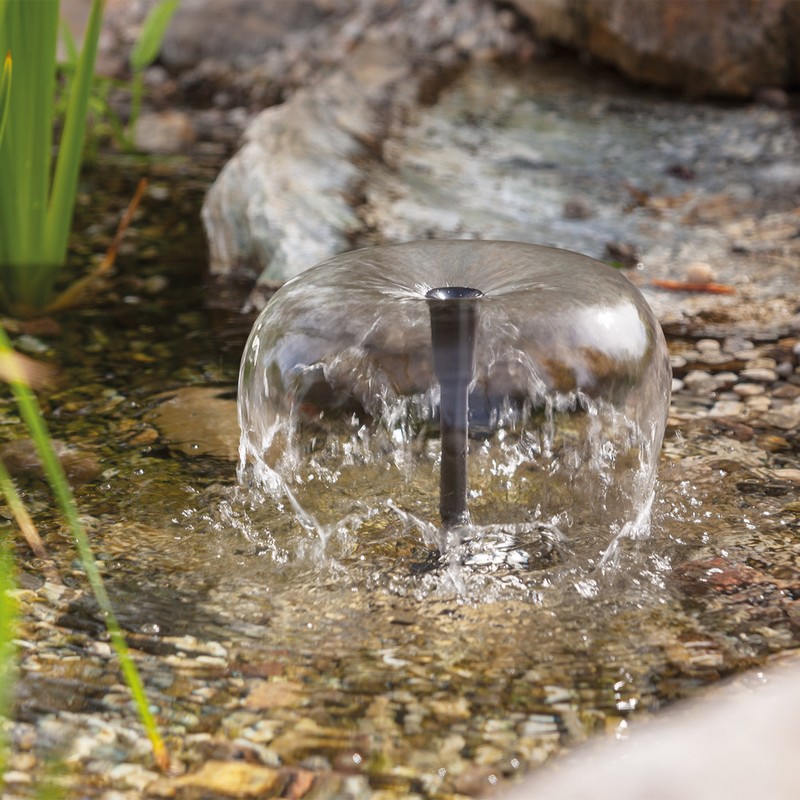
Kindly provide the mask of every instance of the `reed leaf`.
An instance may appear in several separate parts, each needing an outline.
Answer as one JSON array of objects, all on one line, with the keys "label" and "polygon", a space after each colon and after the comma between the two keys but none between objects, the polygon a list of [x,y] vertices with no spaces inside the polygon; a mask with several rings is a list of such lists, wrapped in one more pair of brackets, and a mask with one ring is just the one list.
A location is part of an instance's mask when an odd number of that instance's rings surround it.
[{"label": "reed leaf", "polygon": [[105,0],[93,0],[75,75],[72,83],[52,188],[47,209],[45,254],[48,263],[62,265],[65,261],[74,208],[90,96],[97,50],[101,29]]},{"label": "reed leaf", "polygon": [[105,0],[93,0],[83,46],[72,85],[54,174],[52,170],[53,133],[59,0],[0,0],[0,53],[10,53],[13,60],[14,88],[7,96],[8,110],[4,117],[5,130],[0,145],[0,282],[4,304],[23,314],[41,308],[52,296],[57,275],[65,261],[77,187],[89,97]]},{"label": "reed leaf", "polygon": [[42,247],[50,178],[53,116],[52,111],[55,82],[55,54],[58,20],[58,0],[6,0],[0,9],[4,13],[0,23],[0,52],[11,52],[14,68],[14,91],[10,100],[4,135],[0,147],[0,259],[0,282],[11,297],[27,303],[40,295],[46,282],[41,263]]},{"label": "reed leaf", "polygon": [[170,22],[179,5],[180,0],[161,0],[150,12],[145,20],[138,38],[131,52],[130,59],[131,68],[135,71],[141,71],[148,67],[156,58]]}]

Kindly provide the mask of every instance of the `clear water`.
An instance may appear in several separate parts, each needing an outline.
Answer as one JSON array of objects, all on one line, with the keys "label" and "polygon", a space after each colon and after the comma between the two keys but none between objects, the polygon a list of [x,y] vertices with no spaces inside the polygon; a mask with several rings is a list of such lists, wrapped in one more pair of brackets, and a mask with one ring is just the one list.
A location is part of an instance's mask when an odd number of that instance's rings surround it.
[{"label": "clear water", "polygon": [[[588,443],[592,415],[552,409],[556,434],[533,439],[520,454],[513,431],[503,440],[473,439],[473,511],[480,530],[444,548],[436,518],[436,434],[410,437],[408,445],[428,454],[418,478],[406,483],[395,464],[371,465],[374,486],[359,485],[359,472],[343,470],[338,482],[349,499],[324,533],[301,523],[287,500],[237,483],[234,464],[205,456],[187,458],[168,432],[153,431],[145,415],[166,390],[192,385],[232,386],[249,325],[205,310],[197,283],[197,265],[205,262],[200,230],[176,234],[196,213],[216,164],[194,182],[192,199],[169,195],[187,188],[187,174],[170,171],[157,183],[167,199],[145,203],[135,264],[121,258],[113,295],[62,320],[59,333],[39,333],[64,380],[43,398],[53,435],[98,457],[102,473],[79,489],[77,503],[176,763],[191,772],[211,758],[305,767],[326,778],[357,781],[363,797],[471,796],[532,769],[591,735],[626,735],[627,724],[800,643],[796,605],[800,592],[796,484],[768,476],[773,466],[797,466],[796,451],[763,447],[760,435],[741,443],[709,420],[690,418],[666,429],[647,538],[618,536],[612,569],[599,563],[609,544],[591,509],[578,513],[559,500],[568,490],[566,478],[540,487],[550,468],[568,476],[563,450],[576,438]],[[71,543],[42,485],[31,479],[22,488],[65,585],[42,584],[42,570],[17,543],[21,604],[20,672],[11,747],[20,769],[42,775],[53,757],[66,760],[67,797],[109,797],[111,790],[141,796],[136,770],[152,764]],[[519,482],[528,514],[498,525],[491,515]],[[395,501],[372,515],[348,503],[362,489]],[[0,404],[4,441],[26,436],[10,402]],[[321,526],[329,506],[306,485],[292,485]],[[637,448],[619,451],[614,460],[595,454],[608,473],[641,463]],[[88,225],[106,217],[108,200],[94,191],[86,200]],[[329,441],[348,444],[355,432],[349,414]],[[136,162],[119,192],[123,206],[142,170]],[[169,277],[168,289],[152,295],[142,282],[152,275]],[[263,685],[293,689],[269,705]],[[569,550],[587,530],[587,553]],[[20,797],[36,794],[28,785],[13,785]],[[547,469],[527,469],[532,452]],[[100,177],[119,176],[117,163]],[[328,796],[345,795],[336,781]]]}]

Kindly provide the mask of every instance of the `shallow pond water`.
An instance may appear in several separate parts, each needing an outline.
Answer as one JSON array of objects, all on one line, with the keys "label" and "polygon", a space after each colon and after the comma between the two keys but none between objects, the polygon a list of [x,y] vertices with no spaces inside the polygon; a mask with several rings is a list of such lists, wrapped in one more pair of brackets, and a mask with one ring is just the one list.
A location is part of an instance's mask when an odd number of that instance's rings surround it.
[{"label": "shallow pond water", "polygon": [[[10,791],[27,794],[25,775],[40,774],[51,756],[64,758],[69,796],[92,797],[114,790],[129,796],[248,796],[220,764],[240,764],[265,796],[326,797],[449,797],[477,794],[521,774],[597,732],[625,737],[628,722],[800,643],[797,485],[779,471],[798,467],[796,447],[736,435],[677,399],[665,443],[649,539],[623,542],[616,563],[607,569],[560,575],[543,587],[525,563],[437,564],[404,518],[377,518],[357,543],[332,538],[324,550],[285,510],[259,505],[235,486],[234,465],[154,427],[166,393],[190,386],[214,387],[221,402],[231,404],[239,357],[251,320],[202,305],[205,249],[196,212],[210,172],[177,162],[157,173],[113,285],[96,307],[64,316],[58,333],[27,333],[63,371],[62,383],[44,397],[53,435],[96,457],[100,473],[77,492],[95,550],[171,749],[176,775],[157,776],[72,548],[35,477],[26,481],[26,492],[64,584],[47,581],[20,544],[21,662]],[[3,441],[25,436],[6,398],[0,407]],[[672,340],[673,353],[691,351],[693,342]],[[137,167],[122,171],[132,185]]]}]

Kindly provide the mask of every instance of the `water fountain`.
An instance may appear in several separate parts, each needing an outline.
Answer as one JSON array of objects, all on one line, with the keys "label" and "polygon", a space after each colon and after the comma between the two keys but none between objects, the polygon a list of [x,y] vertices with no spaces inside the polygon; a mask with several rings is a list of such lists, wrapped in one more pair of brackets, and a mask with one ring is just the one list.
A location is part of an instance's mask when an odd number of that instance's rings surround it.
[{"label": "water fountain", "polygon": [[530,244],[480,241],[428,241],[356,250],[330,259],[286,284],[275,294],[254,325],[243,358],[239,384],[240,480],[290,510],[305,531],[325,543],[335,534],[350,547],[360,539],[406,537],[436,553],[455,552],[460,563],[495,564],[498,555],[529,570],[567,563],[591,567],[611,561],[620,538],[645,536],[670,394],[670,371],[664,339],[654,316],[636,288],[619,272],[584,255]]}]

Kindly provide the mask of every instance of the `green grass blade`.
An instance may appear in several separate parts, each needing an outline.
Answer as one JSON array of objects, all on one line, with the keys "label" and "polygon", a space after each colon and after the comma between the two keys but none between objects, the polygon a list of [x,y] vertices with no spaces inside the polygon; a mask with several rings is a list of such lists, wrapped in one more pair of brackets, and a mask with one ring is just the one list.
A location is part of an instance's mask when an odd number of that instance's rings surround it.
[{"label": "green grass blade", "polygon": [[8,506],[24,538],[37,558],[46,558],[46,553],[43,543],[16,487],[1,458],[0,461],[0,497],[5,497]]},{"label": "green grass blade", "polygon": [[[54,449],[35,397],[29,386],[20,379],[9,381],[21,415],[34,442],[48,482],[74,539],[78,554],[95,598],[103,614],[112,645],[116,651],[124,678],[129,687],[142,723],[151,742],[157,763],[162,767],[168,763],[167,751],[149,706],[141,678],[132,658],[92,552],[85,530],[80,520],[77,507],[65,473]],[[10,342],[4,330],[0,326],[0,354],[13,352]]]},{"label": "green grass blade", "polygon": [[141,72],[154,61],[158,54],[169,24],[179,5],[180,0],[163,0],[153,7],[145,20],[138,38],[132,50],[130,57],[131,68],[135,72]]},{"label": "green grass blade", "polygon": [[4,60],[2,72],[0,75],[0,145],[2,142],[4,133],[9,113],[12,75],[12,60],[11,53],[7,52]]},{"label": "green grass blade", "polygon": [[179,5],[180,0],[162,0],[152,8],[143,25],[139,36],[132,50],[130,57],[130,62],[133,74],[131,88],[131,107],[129,120],[127,128],[128,133],[127,140],[128,147],[133,148],[133,141],[136,123],[140,114],[143,92],[143,72],[156,58],[159,52],[169,24]]},{"label": "green grass blade", "polygon": [[[10,718],[14,686],[16,681],[16,649],[14,643],[17,613],[16,603],[12,593],[15,588],[13,563],[6,540],[0,540],[0,721]],[[2,788],[2,777],[5,773],[9,743],[5,731],[5,726],[0,723],[0,788]]]},{"label": "green grass blade", "polygon": [[47,263],[61,266],[65,260],[74,207],[86,125],[86,118],[102,21],[105,0],[93,0],[84,38],[84,42],[72,84],[53,182],[48,205],[44,236]]}]

